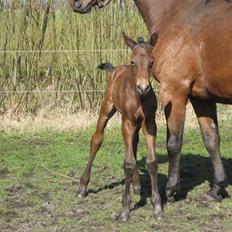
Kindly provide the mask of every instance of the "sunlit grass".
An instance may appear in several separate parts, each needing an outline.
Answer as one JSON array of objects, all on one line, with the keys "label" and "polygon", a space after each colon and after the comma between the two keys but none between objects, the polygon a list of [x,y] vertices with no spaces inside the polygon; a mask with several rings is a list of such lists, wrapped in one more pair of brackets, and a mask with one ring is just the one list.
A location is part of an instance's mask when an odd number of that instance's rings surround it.
[{"label": "sunlit grass", "polygon": [[[0,91],[6,91],[0,93],[0,107],[3,112],[13,108],[14,112],[29,112],[36,113],[40,110],[48,106],[54,107],[66,105],[72,113],[82,108],[94,108],[102,97],[102,92],[88,92],[88,90],[99,90],[104,89],[107,81],[106,73],[99,71],[96,67],[102,62],[110,61],[115,65],[127,63],[131,53],[126,49],[121,34],[124,31],[135,39],[139,36],[147,36],[146,28],[133,3],[129,3],[127,7],[121,7],[117,0],[101,12],[93,10],[90,15],[81,15],[73,13],[71,9],[63,8],[57,10],[35,9],[32,2],[32,8],[24,8],[18,3],[22,1],[15,1],[15,8],[12,10],[1,11],[0,20],[0,28],[1,32],[0,43]],[[48,91],[41,93],[39,92],[33,93],[29,91]],[[75,92],[63,92],[68,90]],[[13,93],[8,91],[17,91]]]}]

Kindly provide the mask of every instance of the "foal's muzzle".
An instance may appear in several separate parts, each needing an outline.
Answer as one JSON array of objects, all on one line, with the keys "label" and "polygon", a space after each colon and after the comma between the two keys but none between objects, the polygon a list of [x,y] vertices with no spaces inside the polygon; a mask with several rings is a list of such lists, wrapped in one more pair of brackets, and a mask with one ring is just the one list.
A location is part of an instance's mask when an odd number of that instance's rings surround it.
[{"label": "foal's muzzle", "polygon": [[149,84],[144,86],[138,85],[137,86],[137,91],[139,95],[145,95],[149,92],[151,88]]}]

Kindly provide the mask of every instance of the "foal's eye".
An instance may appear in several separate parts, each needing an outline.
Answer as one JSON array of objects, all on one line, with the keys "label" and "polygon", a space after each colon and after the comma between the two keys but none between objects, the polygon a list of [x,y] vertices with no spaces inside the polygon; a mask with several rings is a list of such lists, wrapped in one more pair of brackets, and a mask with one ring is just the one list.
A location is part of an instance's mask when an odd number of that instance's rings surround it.
[{"label": "foal's eye", "polygon": [[131,61],[131,65],[134,66],[135,66],[135,62],[133,61]]},{"label": "foal's eye", "polygon": [[151,61],[150,63],[150,67],[151,69],[154,63],[154,61]]}]

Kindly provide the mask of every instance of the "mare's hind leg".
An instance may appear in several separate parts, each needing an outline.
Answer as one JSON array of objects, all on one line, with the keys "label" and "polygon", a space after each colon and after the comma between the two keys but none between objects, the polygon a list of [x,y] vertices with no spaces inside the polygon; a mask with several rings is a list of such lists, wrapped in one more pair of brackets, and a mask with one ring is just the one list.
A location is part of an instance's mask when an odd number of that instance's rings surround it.
[{"label": "mare's hind leg", "polygon": [[77,193],[79,197],[81,197],[85,196],[88,183],[89,183],[90,179],[91,168],[97,152],[99,149],[103,141],[104,134],[104,130],[106,126],[109,119],[113,116],[116,111],[114,107],[112,102],[106,99],[105,98],[101,107],[100,113],[97,124],[96,130],[92,137],[91,141],[90,150],[90,154],[88,162],[84,171],[81,177],[79,187]]},{"label": "mare's hind leg", "polygon": [[151,179],[151,185],[152,191],[151,198],[151,202],[153,206],[154,214],[155,218],[159,220],[162,219],[163,215],[161,200],[158,189],[157,181],[158,169],[158,162],[156,154],[156,144],[155,146],[156,133],[157,129],[156,128],[155,118],[153,117],[151,118],[146,120],[142,127],[145,137],[148,149],[147,164],[148,171]]},{"label": "mare's hind leg", "polygon": [[136,165],[136,161],[134,156],[133,147],[133,139],[134,135],[136,132],[136,125],[134,124],[130,121],[126,119],[122,119],[122,132],[124,140],[125,146],[125,156],[124,163],[125,183],[125,189],[122,200],[122,204],[123,208],[121,213],[118,219],[124,222],[126,222],[130,217],[130,206],[131,202],[130,191],[130,185],[132,181],[132,176],[133,176]]},{"label": "mare's hind leg", "polygon": [[211,197],[218,200],[221,199],[220,192],[221,190],[224,191],[224,189],[227,185],[227,177],[225,173],[223,163],[221,158],[220,149],[220,138],[217,119],[216,103],[202,100],[191,99],[191,101],[199,122],[205,146],[207,150],[211,157],[212,162],[214,171],[214,179],[212,187],[208,194]]},{"label": "mare's hind leg", "polygon": [[[141,186],[140,179],[139,170],[137,166],[138,165],[136,165],[133,176],[132,176],[133,192],[136,194],[140,194],[141,190]],[[136,130],[133,140],[133,150],[135,159],[137,162],[137,148],[139,140],[139,131],[140,127],[139,126]]]}]

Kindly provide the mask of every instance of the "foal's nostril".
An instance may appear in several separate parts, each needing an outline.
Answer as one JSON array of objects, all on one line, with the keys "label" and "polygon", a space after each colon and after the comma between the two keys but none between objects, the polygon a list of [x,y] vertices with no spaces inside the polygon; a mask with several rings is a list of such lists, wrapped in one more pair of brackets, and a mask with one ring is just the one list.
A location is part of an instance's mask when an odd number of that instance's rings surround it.
[{"label": "foal's nostril", "polygon": [[148,85],[144,90],[145,93],[148,93],[150,89],[150,85]]},{"label": "foal's nostril", "polygon": [[140,86],[142,85],[137,85],[137,91],[140,95],[148,93],[150,89],[150,85],[146,85],[145,87]]},{"label": "foal's nostril", "polygon": [[140,94],[142,94],[143,91],[140,85],[137,85],[137,92]]}]

